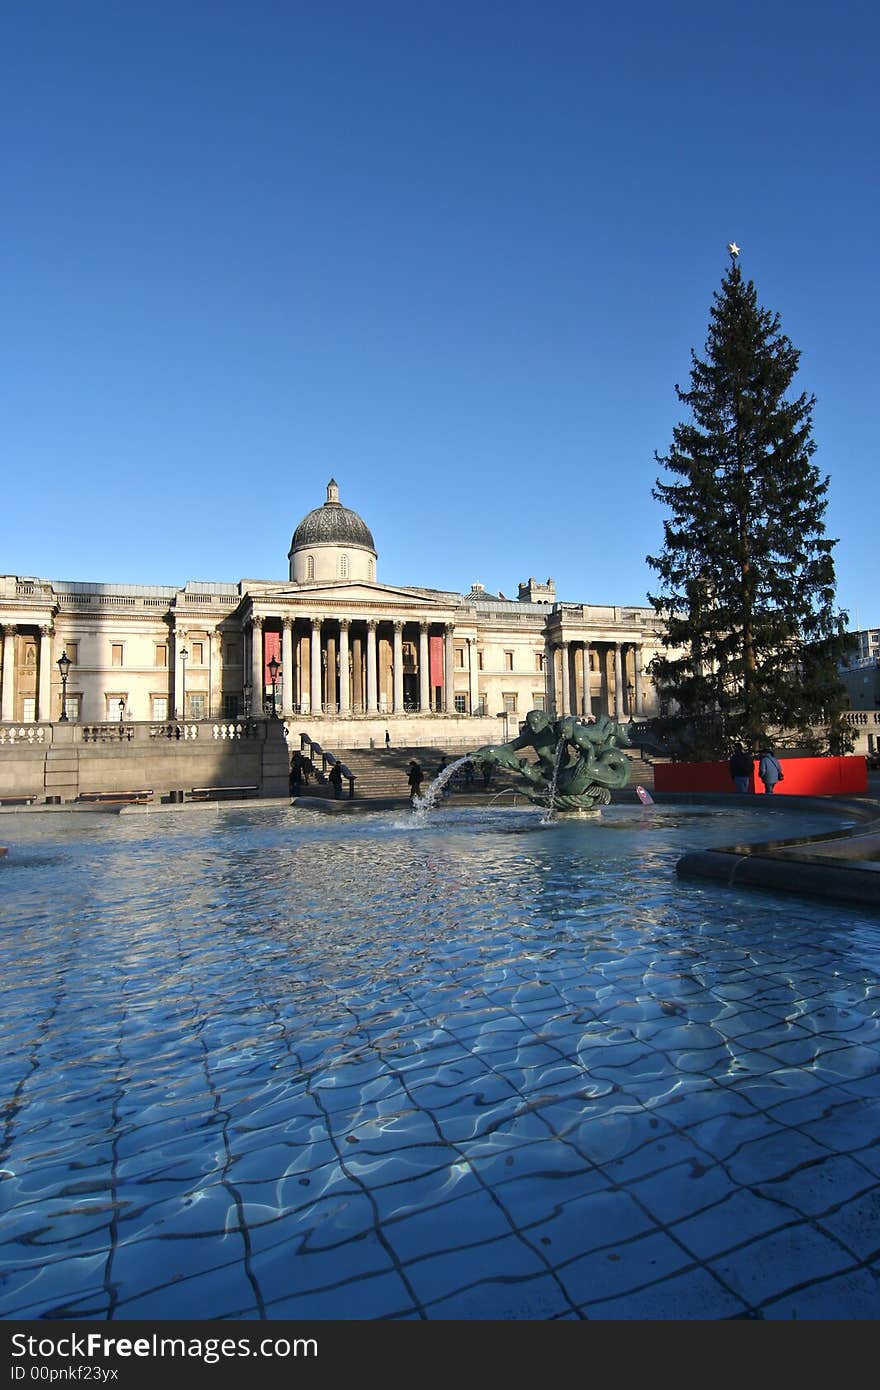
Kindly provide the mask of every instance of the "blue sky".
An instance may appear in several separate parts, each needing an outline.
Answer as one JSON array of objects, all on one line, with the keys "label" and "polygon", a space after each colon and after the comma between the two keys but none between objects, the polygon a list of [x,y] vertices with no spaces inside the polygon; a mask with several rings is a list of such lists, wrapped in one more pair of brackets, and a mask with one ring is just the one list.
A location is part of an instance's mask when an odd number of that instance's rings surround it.
[{"label": "blue sky", "polygon": [[474,580],[514,597],[518,580],[553,576],[563,600],[640,604],[653,581],[644,556],[661,547],[663,513],[650,494],[681,409],[673,388],[688,381],[691,349],[703,350],[712,294],[727,267],[726,242],[739,242],[742,268],[802,354],[797,388],[815,393],[815,463],[832,477],[826,523],[837,545],[838,602],[860,626],[879,625],[877,456],[878,8],[867,3],[603,4],[477,0],[269,2],[48,0],[0,8],[2,150],[0,440],[4,455],[0,571],[56,578],[169,584],[191,579],[285,578],[291,531],[336,477],[342,502],[363,514],[377,541],[380,580],[463,590]]}]

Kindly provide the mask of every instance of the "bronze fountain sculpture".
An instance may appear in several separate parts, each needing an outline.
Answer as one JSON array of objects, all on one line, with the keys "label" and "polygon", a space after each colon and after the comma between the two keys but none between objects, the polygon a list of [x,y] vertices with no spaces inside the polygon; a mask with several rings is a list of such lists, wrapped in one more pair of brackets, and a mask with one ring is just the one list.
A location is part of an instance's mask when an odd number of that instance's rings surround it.
[{"label": "bronze fountain sculpture", "polygon": [[[620,750],[633,745],[627,728],[603,714],[590,724],[569,715],[554,719],[543,710],[532,710],[527,715],[517,738],[503,744],[483,746],[472,755],[475,762],[489,762],[519,774],[525,783],[524,794],[532,801],[559,811],[586,811],[611,802],[611,789],[626,787],[630,776],[630,759]],[[532,758],[518,756],[527,749],[533,753]]]}]

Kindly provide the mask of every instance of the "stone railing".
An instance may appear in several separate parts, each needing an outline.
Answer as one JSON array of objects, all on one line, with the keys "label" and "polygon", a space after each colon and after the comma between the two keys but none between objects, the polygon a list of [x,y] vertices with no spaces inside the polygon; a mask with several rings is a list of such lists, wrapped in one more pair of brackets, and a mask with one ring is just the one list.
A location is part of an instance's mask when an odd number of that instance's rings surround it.
[{"label": "stone railing", "polygon": [[31,723],[25,725],[0,725],[0,746],[48,746],[51,742],[51,726]]}]

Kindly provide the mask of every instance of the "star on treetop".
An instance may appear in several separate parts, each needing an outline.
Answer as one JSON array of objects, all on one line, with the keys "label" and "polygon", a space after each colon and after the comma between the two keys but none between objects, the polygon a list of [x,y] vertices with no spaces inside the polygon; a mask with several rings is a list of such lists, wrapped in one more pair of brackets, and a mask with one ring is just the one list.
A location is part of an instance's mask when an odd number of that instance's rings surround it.
[{"label": "star on treetop", "polygon": [[732,258],[737,258],[739,254],[740,250],[739,246],[734,242],[729,243],[727,248]]}]

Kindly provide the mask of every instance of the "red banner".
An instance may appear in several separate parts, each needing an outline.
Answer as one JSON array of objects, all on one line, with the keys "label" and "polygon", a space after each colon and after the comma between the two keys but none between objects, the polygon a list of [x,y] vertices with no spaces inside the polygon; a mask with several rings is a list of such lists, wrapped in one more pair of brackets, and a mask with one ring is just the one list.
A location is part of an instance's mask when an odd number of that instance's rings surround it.
[{"label": "red banner", "polygon": [[[281,665],[281,634],[276,631],[263,631],[264,687],[271,688],[271,676],[268,663],[274,657]],[[279,669],[278,681],[280,684],[281,674]]]},{"label": "red banner", "polygon": [[435,687],[444,685],[444,638],[440,636],[431,636],[429,640],[430,650],[430,685],[433,691]]}]

